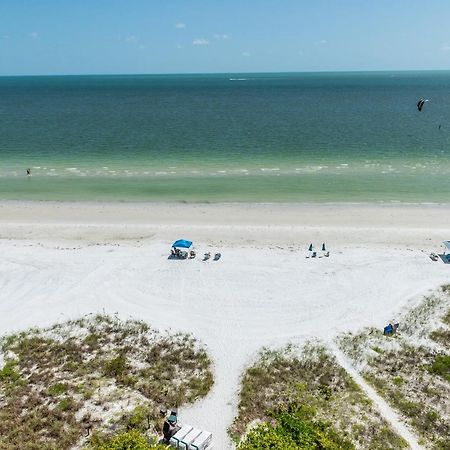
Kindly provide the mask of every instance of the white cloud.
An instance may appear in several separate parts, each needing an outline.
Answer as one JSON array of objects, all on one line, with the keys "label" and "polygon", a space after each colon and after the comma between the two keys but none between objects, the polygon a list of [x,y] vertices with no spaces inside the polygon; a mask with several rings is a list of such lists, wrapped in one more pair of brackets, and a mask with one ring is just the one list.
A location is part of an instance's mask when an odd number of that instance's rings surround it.
[{"label": "white cloud", "polygon": [[186,27],[186,24],[182,23],[176,23],[175,26],[175,28],[180,29],[182,29]]},{"label": "white cloud", "polygon": [[33,39],[35,39],[39,37],[39,33],[35,32],[32,32],[28,35]]},{"label": "white cloud", "polygon": [[217,34],[217,33],[213,35],[214,39],[219,40],[225,40],[229,39],[229,35],[225,34]]},{"label": "white cloud", "polygon": [[192,43],[195,46],[205,46],[209,45],[209,41],[205,39],[199,38],[195,39],[194,39]]},{"label": "white cloud", "polygon": [[132,35],[128,36],[127,35],[124,39],[124,41],[130,43],[134,43],[138,42],[138,38],[136,36]]},{"label": "white cloud", "polygon": [[447,42],[446,42],[441,45],[441,50],[445,52],[449,52],[450,50],[450,44]]},{"label": "white cloud", "polygon": [[251,53],[246,51],[244,51],[243,53],[242,51],[242,56],[247,57],[251,56]]}]

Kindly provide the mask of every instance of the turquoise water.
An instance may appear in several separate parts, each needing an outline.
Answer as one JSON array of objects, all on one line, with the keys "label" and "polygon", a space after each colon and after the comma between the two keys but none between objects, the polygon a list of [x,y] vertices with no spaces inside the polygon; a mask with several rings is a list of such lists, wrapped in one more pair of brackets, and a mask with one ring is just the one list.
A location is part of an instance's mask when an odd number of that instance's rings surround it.
[{"label": "turquoise water", "polygon": [[[450,72],[374,72],[368,73],[246,74],[131,76],[15,77],[0,77],[0,199],[231,201],[371,201],[448,202],[450,191]],[[419,98],[430,98],[421,114],[415,106]],[[33,172],[30,178],[24,173],[29,166]]]}]

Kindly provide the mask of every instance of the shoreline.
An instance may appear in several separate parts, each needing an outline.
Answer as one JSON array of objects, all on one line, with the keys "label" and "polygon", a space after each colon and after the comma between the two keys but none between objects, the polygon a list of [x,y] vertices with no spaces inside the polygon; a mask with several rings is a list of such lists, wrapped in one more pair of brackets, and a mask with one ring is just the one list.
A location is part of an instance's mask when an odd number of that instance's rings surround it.
[{"label": "shoreline", "polygon": [[368,244],[391,247],[397,245],[428,251],[436,251],[441,242],[450,238],[449,220],[450,204],[361,204],[333,203],[327,204],[293,203],[166,203],[90,202],[0,201],[0,239],[39,240],[60,239],[79,242],[144,241],[157,241],[170,243],[181,237],[209,245],[257,245],[261,247],[273,245],[290,245],[301,249],[311,242],[343,246]]}]

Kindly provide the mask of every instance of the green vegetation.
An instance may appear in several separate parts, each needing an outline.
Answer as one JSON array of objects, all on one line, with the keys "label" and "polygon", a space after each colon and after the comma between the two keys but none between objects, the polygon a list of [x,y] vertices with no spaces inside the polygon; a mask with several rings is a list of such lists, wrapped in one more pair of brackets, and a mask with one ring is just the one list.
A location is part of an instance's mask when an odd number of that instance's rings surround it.
[{"label": "green vegetation", "polygon": [[433,362],[429,369],[430,372],[438,375],[450,382],[450,355],[438,355]]},{"label": "green vegetation", "polygon": [[103,440],[92,441],[87,448],[90,450],[163,450],[167,448],[167,446],[150,443],[148,439],[140,432],[136,430],[130,430],[132,431],[125,432],[111,438]]},{"label": "green vegetation", "polygon": [[438,343],[445,348],[449,349],[450,351],[450,330],[447,326],[447,328],[440,328],[436,330],[433,331],[430,335],[431,339]]},{"label": "green vegetation", "polygon": [[66,383],[56,383],[52,385],[47,389],[47,391],[48,395],[53,396],[57,396],[67,392],[68,388],[68,384]]},{"label": "green vegetation", "polygon": [[430,336],[432,340],[433,340],[439,344],[448,351],[450,352],[450,308],[442,319],[442,326],[432,332]]},{"label": "green vegetation", "polygon": [[[382,335],[382,330],[367,329],[355,335],[348,334],[339,338],[339,346],[353,361],[355,365],[362,367],[362,376],[394,407],[403,415],[428,447],[439,450],[450,448],[450,311],[446,308],[449,303],[450,285],[442,286],[442,293],[424,298],[422,302],[408,312],[400,322],[401,326],[400,331],[391,340]],[[443,307],[447,309],[447,314],[442,314]]]},{"label": "green vegetation", "polygon": [[239,446],[239,450],[256,450],[273,448],[299,450],[353,450],[355,447],[351,442],[340,436],[338,432],[334,429],[326,422],[314,420],[314,413],[312,409],[305,406],[295,406],[295,409],[289,408],[289,410],[273,413],[273,417],[276,421],[276,425],[272,425],[268,423],[263,424],[251,429],[243,441]]},{"label": "green vegetation", "polygon": [[[118,433],[133,430],[152,435],[161,431],[158,422],[158,405],[179,406],[206,395],[212,385],[211,363],[204,348],[200,347],[192,336],[184,334],[162,334],[150,329],[146,324],[136,321],[124,321],[101,315],[89,318],[72,321],[43,330],[35,329],[1,338],[0,347],[5,362],[0,371],[0,448],[4,450],[29,449],[64,450],[84,443],[88,432],[93,440],[116,449],[138,435],[132,433],[114,441],[114,436]],[[123,447],[133,449],[147,448],[140,445],[137,437],[135,446]],[[135,409],[128,413],[131,404]]]},{"label": "green vegetation", "polygon": [[274,426],[269,423],[263,423],[252,429],[242,442],[238,447],[239,450],[270,450],[274,449],[295,450],[299,450],[297,445],[290,435],[286,434],[281,426]]},{"label": "green vegetation", "polygon": [[255,364],[246,371],[243,377],[238,410],[238,414],[229,432],[238,444],[238,450],[245,450],[277,448],[301,450],[344,450],[368,448],[375,449],[399,449],[407,447],[405,442],[390,429],[373,408],[371,403],[349,376],[336,362],[323,346],[308,344],[301,350],[291,347],[278,351],[263,350]]},{"label": "green vegetation", "polygon": [[20,374],[17,370],[17,362],[13,360],[8,360],[0,371],[0,382],[6,385],[14,385],[21,380]]}]

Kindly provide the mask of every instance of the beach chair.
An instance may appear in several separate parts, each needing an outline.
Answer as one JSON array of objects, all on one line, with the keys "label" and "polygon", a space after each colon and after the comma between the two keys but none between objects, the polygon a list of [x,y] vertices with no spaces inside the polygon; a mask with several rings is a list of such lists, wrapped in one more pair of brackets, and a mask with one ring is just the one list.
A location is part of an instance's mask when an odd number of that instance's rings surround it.
[{"label": "beach chair", "polygon": [[189,257],[190,259],[194,259],[196,255],[195,251],[193,250],[192,249],[189,253]]},{"label": "beach chair", "polygon": [[205,261],[209,259],[210,259],[211,255],[210,252],[208,252],[204,254],[203,262],[204,261]]},{"label": "beach chair", "polygon": [[179,443],[178,448],[184,450],[190,450],[190,446],[201,433],[201,430],[193,428],[186,436],[181,439]]},{"label": "beach chair", "polygon": [[221,253],[216,253],[214,256],[214,261],[218,261],[221,257]]},{"label": "beach chair", "polygon": [[315,251],[313,251],[311,255],[311,258],[315,258],[317,256],[317,252]]},{"label": "beach chair", "polygon": [[193,428],[192,426],[188,425],[183,425],[180,430],[179,430],[171,437],[170,441],[170,445],[176,447],[174,448],[179,448],[179,445],[181,441]]},{"label": "beach chair", "polygon": [[208,446],[211,444],[212,439],[212,435],[211,433],[206,431],[202,431],[195,439],[190,446],[191,450],[205,450],[208,448],[212,448]]}]

